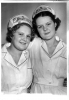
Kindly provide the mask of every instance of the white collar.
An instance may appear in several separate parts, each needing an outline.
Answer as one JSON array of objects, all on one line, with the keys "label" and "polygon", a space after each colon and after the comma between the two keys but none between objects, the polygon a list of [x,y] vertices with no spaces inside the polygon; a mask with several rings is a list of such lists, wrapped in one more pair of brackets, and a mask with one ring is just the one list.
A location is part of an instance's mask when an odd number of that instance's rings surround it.
[{"label": "white collar", "polygon": [[[53,56],[54,55],[64,47],[62,40],[61,40],[57,35],[56,40],[60,42],[58,44],[55,49],[55,50],[52,55]],[[42,39],[41,47],[45,50],[48,55],[49,55],[47,45],[45,41],[43,40]]]},{"label": "white collar", "polygon": [[[23,51],[19,61],[18,64],[19,65],[16,65],[11,56],[8,52],[7,49],[7,47],[9,47],[11,43],[6,43],[3,47],[1,51],[2,51],[2,58],[3,58],[9,63],[16,67],[19,66],[25,62],[29,57],[29,51],[27,50]],[[9,58],[10,58],[10,59],[9,60]]]}]

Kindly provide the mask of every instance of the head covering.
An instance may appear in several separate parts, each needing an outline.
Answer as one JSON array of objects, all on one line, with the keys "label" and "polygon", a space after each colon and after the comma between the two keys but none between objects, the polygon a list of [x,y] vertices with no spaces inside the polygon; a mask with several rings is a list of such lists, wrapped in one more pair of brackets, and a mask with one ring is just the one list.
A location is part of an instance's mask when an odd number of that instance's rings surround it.
[{"label": "head covering", "polygon": [[15,16],[10,19],[8,23],[8,26],[6,27],[10,28],[14,27],[16,25],[23,23],[25,23],[31,26],[32,28],[32,23],[30,19],[29,21],[29,18],[25,15],[22,14]]},{"label": "head covering", "polygon": [[41,12],[46,11],[50,12],[51,13],[56,16],[55,11],[51,8],[48,6],[44,5],[40,5],[40,6],[36,8],[36,9],[33,13],[32,18],[33,18],[38,14]]}]

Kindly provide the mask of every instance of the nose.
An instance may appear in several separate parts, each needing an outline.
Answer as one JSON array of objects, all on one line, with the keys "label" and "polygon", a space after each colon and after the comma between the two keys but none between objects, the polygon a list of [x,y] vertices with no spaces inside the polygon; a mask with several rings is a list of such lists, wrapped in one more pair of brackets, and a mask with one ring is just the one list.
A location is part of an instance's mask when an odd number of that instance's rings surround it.
[{"label": "nose", "polygon": [[47,30],[47,26],[43,26],[43,30],[46,31]]},{"label": "nose", "polygon": [[25,42],[27,40],[26,36],[24,36],[26,35],[22,36],[22,38]]}]

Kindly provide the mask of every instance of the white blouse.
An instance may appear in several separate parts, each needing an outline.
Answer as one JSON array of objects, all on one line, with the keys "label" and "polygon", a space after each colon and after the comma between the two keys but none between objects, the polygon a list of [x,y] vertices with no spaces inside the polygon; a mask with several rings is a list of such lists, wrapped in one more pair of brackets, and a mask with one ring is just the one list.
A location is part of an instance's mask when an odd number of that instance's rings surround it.
[{"label": "white blouse", "polygon": [[1,65],[2,65],[1,69],[2,85],[1,84],[2,88],[2,91],[6,93],[26,93],[27,91],[27,89],[30,85],[32,81],[32,74],[31,63],[29,57],[29,52],[27,50],[22,52],[22,54],[18,63],[18,64],[17,66],[13,59],[11,55],[9,53],[6,48],[11,44],[5,44],[2,49]]},{"label": "white blouse", "polygon": [[[38,92],[42,92],[40,93],[44,92],[55,93],[57,91],[61,91],[62,82],[65,77],[67,77],[67,63],[66,46],[64,42],[57,37],[58,38],[56,38],[58,42],[59,40],[59,42],[53,53],[51,57],[49,57],[48,49],[45,41],[44,41],[39,38],[35,38],[33,42],[30,47],[31,48],[30,51],[31,58],[32,64],[33,73],[34,77],[34,85],[32,85],[32,87],[31,91],[36,92],[36,91]],[[57,89],[58,88],[60,89]]]}]

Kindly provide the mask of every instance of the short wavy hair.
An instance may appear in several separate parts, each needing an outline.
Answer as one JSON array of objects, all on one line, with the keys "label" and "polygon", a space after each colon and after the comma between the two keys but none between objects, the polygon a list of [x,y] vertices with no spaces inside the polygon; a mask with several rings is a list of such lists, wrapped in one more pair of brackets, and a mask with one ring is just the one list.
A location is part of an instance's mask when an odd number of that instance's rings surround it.
[{"label": "short wavy hair", "polygon": [[37,29],[36,20],[38,17],[42,17],[47,16],[51,17],[51,19],[52,19],[54,23],[56,23],[55,31],[56,29],[56,32],[59,27],[61,22],[61,20],[57,17],[56,19],[55,15],[54,15],[48,11],[44,11],[39,13],[33,18],[32,17],[32,22],[34,34],[41,38],[41,35],[40,37],[39,33]]},{"label": "short wavy hair", "polygon": [[30,41],[34,40],[33,39],[33,35],[32,32],[33,31],[31,26],[30,25],[25,23],[23,23],[15,25],[13,28],[7,28],[6,41],[11,43],[12,39],[12,38],[14,35],[14,34],[18,28],[19,29],[21,26],[25,25],[31,28],[31,40]]}]

